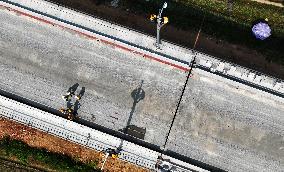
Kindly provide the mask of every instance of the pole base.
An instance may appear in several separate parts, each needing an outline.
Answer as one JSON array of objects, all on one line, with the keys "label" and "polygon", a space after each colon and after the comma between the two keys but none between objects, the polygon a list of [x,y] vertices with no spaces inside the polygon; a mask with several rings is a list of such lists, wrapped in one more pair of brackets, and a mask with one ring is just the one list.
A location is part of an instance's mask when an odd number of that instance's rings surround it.
[{"label": "pole base", "polygon": [[160,44],[156,43],[152,44],[154,45],[156,49],[161,50],[162,50],[161,46],[161,42]]}]

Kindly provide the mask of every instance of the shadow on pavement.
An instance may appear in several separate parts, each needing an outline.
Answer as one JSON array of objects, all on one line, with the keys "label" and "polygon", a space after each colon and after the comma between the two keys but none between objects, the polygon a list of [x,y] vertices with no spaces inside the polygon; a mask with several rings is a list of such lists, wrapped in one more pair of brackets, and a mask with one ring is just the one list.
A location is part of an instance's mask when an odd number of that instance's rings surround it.
[{"label": "shadow on pavement", "polygon": [[[132,118],[137,104],[139,102],[145,98],[145,92],[142,88],[143,83],[144,81],[142,80],[140,85],[135,89],[131,92],[131,96],[133,99],[133,103],[129,117],[125,128],[118,131],[122,131],[123,133],[136,138],[143,139],[143,141],[145,136],[146,130],[145,128],[138,127],[134,125],[130,125],[131,123]],[[118,148],[117,147],[118,153],[121,149],[123,144],[123,140],[121,140],[121,142]]]},{"label": "shadow on pavement", "polygon": [[81,105],[80,101],[83,96],[85,92],[85,87],[82,87],[82,88],[78,95],[76,95],[76,100],[73,107],[74,107],[74,116],[76,117],[78,114],[78,110],[80,109]]},{"label": "shadow on pavement", "polygon": [[77,89],[79,85],[78,83],[74,84],[73,86],[69,87],[68,92],[70,92],[72,95],[72,92],[74,96],[74,94]]},{"label": "shadow on pavement", "polygon": [[[194,159],[169,150],[163,151],[165,150],[161,150],[160,146],[150,143],[144,141],[140,139],[138,139],[114,130],[95,123],[81,118],[76,118],[74,122],[91,128],[111,135],[115,137],[117,137],[121,139],[147,148],[157,152],[162,153],[165,155],[171,156],[178,159],[196,166],[201,167],[207,170],[212,171],[220,172],[224,172],[226,171],[195,159]],[[52,114],[61,117],[65,117],[58,110],[53,108],[37,102],[6,91],[0,89],[0,95],[30,106],[37,108],[41,110]]]},{"label": "shadow on pavement", "polygon": [[72,102],[72,98],[75,94],[75,92],[80,84],[77,83],[70,87],[69,88],[67,94],[63,96],[63,99],[67,101],[66,107],[68,108],[64,109],[66,108],[61,108],[60,111],[61,112],[68,118],[66,119],[73,120],[78,117],[78,110],[79,110],[81,106],[80,101],[85,92],[85,87],[82,87],[81,91],[75,96],[76,100],[74,104]]},{"label": "shadow on pavement", "polygon": [[145,133],[146,133],[146,129],[138,127],[134,125],[130,125],[135,111],[136,106],[139,102],[145,98],[145,92],[142,88],[143,83],[144,81],[142,80],[140,85],[135,89],[131,92],[131,96],[133,99],[133,103],[129,117],[125,128],[121,130],[124,134],[127,134],[135,137],[140,139],[144,139]]}]

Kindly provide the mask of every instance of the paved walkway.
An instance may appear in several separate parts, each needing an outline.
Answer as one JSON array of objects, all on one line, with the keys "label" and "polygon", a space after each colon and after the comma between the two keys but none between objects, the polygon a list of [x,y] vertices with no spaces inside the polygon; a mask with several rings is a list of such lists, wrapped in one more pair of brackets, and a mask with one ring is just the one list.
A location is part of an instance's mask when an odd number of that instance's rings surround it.
[{"label": "paved walkway", "polygon": [[254,1],[266,4],[268,4],[280,7],[284,7],[284,5],[281,3],[273,2],[265,0],[251,0]]}]

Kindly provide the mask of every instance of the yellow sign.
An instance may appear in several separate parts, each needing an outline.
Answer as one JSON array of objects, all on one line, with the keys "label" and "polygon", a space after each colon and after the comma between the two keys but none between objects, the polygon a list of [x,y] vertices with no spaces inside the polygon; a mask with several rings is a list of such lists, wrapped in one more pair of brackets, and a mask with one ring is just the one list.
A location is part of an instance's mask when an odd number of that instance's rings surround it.
[{"label": "yellow sign", "polygon": [[163,17],[163,23],[165,24],[169,22],[168,17]]},{"label": "yellow sign", "polygon": [[113,159],[118,158],[118,154],[112,154],[112,158],[115,158]]},{"label": "yellow sign", "polygon": [[153,21],[158,17],[156,15],[152,14],[151,13],[150,20]]}]

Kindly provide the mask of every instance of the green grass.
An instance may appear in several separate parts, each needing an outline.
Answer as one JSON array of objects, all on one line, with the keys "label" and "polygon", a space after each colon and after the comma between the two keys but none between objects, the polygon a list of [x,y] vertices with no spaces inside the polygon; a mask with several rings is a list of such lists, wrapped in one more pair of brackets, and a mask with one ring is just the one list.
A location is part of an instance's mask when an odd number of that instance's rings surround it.
[{"label": "green grass", "polygon": [[[177,28],[190,31],[198,31],[204,14],[206,15],[204,26],[203,24],[202,32],[214,38],[224,40],[230,43],[244,45],[249,48],[257,51],[265,56],[267,61],[284,65],[284,48],[282,48],[284,44],[284,8],[263,4],[249,0],[233,0],[233,10],[230,14],[227,9],[227,0],[168,0],[168,7],[164,11],[164,15],[169,17],[169,24]],[[127,9],[131,12],[137,13],[143,16],[150,16],[150,14],[157,14],[159,9],[165,0],[149,0],[148,2],[145,0],[120,0],[118,8]],[[65,0],[49,0],[92,14],[96,14],[93,9],[100,6],[94,5],[97,4],[109,5],[112,0],[83,0],[79,1]],[[268,18],[272,31],[272,35],[264,41],[256,40],[252,34],[251,27],[254,21],[261,18]]]},{"label": "green grass", "polygon": [[[205,22],[202,31],[207,34],[227,41],[233,43],[241,44],[258,51],[266,56],[268,61],[272,61],[284,65],[284,8],[276,7],[271,5],[263,4],[247,0],[234,0],[233,10],[230,14],[227,9],[227,0],[177,0],[168,2],[168,8],[164,11],[164,15],[169,16],[170,24],[185,30],[198,30],[204,14],[206,15]],[[131,9],[132,11],[136,11],[142,14],[148,14],[157,13],[159,8],[161,7],[164,0],[151,0],[147,2],[144,0],[122,0],[121,5],[125,8]],[[268,18],[272,31],[272,35],[267,39],[263,41],[256,40],[251,33],[251,27],[254,21],[261,18]]]},{"label": "green grass", "polygon": [[96,167],[96,162],[83,163],[79,161],[68,156],[56,153],[49,152],[45,149],[34,148],[19,140],[14,140],[9,138],[11,137],[7,136],[0,141],[0,149],[2,153],[2,156],[9,157],[16,157],[21,163],[26,165],[30,165],[30,159],[32,159],[43,164],[49,168],[58,171],[79,172],[84,172],[99,171]]}]

